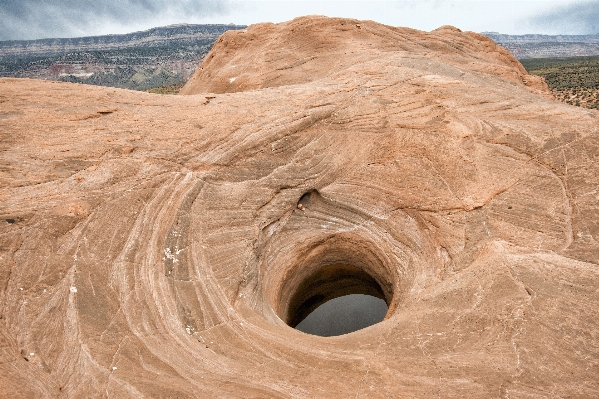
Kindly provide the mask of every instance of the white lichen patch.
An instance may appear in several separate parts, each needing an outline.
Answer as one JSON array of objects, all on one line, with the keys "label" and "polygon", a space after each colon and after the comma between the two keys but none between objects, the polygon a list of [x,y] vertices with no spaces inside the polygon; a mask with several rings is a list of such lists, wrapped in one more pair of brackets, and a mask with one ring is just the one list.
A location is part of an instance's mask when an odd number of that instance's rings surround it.
[{"label": "white lichen patch", "polygon": [[176,254],[177,255],[183,251],[183,249],[178,249],[178,247],[176,247],[175,246],[174,251],[169,248],[165,248],[164,252],[165,258],[163,259],[168,259],[172,260],[173,263],[176,263],[180,261],[176,258]]}]

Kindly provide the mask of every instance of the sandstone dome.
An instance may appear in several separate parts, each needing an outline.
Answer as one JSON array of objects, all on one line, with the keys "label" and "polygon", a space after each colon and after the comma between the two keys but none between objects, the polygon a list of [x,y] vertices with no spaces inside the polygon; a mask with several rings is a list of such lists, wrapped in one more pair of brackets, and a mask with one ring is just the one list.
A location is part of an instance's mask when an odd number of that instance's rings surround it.
[{"label": "sandstone dome", "polygon": [[[179,96],[162,96],[125,90],[30,80],[0,78],[0,397],[15,398],[147,398],[488,398],[599,397],[599,112],[555,102],[541,79],[532,76],[505,50],[484,36],[450,27],[425,32],[361,21],[313,16],[278,24],[260,24],[222,35]],[[319,338],[290,327],[310,309],[309,299],[339,296],[356,281],[385,300],[389,309],[382,322],[346,335]]]}]

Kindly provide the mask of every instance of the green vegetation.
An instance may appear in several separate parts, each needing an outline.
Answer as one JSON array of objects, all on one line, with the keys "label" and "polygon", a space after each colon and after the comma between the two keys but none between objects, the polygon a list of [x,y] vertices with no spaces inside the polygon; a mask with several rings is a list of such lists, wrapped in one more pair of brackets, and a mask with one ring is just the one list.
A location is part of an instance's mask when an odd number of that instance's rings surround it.
[{"label": "green vegetation", "polygon": [[554,95],[560,101],[573,105],[589,108],[599,109],[599,56],[591,56],[589,57],[547,58],[541,59],[524,59],[520,61],[529,73],[543,77]]},{"label": "green vegetation", "polygon": [[156,94],[165,94],[174,95],[178,94],[181,89],[184,85],[185,84],[178,84],[174,85],[170,85],[157,87],[146,90],[146,92]]}]

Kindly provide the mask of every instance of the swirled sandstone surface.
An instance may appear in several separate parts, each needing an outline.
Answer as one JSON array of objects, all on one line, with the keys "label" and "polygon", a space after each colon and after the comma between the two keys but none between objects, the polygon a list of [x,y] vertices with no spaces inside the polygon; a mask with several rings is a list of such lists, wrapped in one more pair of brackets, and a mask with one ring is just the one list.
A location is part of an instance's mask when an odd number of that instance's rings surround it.
[{"label": "swirled sandstone surface", "polygon": [[[599,113],[552,101],[542,81],[530,76],[508,52],[483,36],[446,27],[428,33],[362,21],[308,17],[281,24],[263,24],[223,35],[184,90],[190,96],[164,96],[107,88],[19,79],[0,79],[0,396],[4,398],[432,398],[599,397]],[[308,335],[290,327],[305,298],[317,291],[324,296],[344,292],[354,281],[374,285],[390,307],[384,322],[337,338]],[[354,277],[313,285],[315,278],[334,268]]]}]

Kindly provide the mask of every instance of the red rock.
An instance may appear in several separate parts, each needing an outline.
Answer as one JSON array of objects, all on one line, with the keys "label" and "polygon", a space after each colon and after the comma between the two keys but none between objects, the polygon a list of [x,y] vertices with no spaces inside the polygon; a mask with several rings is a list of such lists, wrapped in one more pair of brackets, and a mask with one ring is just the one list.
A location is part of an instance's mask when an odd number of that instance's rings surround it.
[{"label": "red rock", "polygon": [[[550,100],[543,82],[530,77],[509,53],[482,36],[446,26],[429,33],[361,21],[308,17],[277,25],[264,24],[224,35],[184,90],[189,96],[164,96],[107,88],[19,79],[0,79],[0,391],[6,397],[254,397],[339,398],[440,397],[444,398],[535,397],[594,397],[599,395],[598,297],[599,231],[599,113]],[[330,296],[345,292],[357,281],[365,282],[361,289],[384,297],[390,306],[385,321],[351,334],[328,338],[304,334],[286,325],[296,314],[304,290]],[[324,266],[323,277],[321,286],[302,284]]]}]

